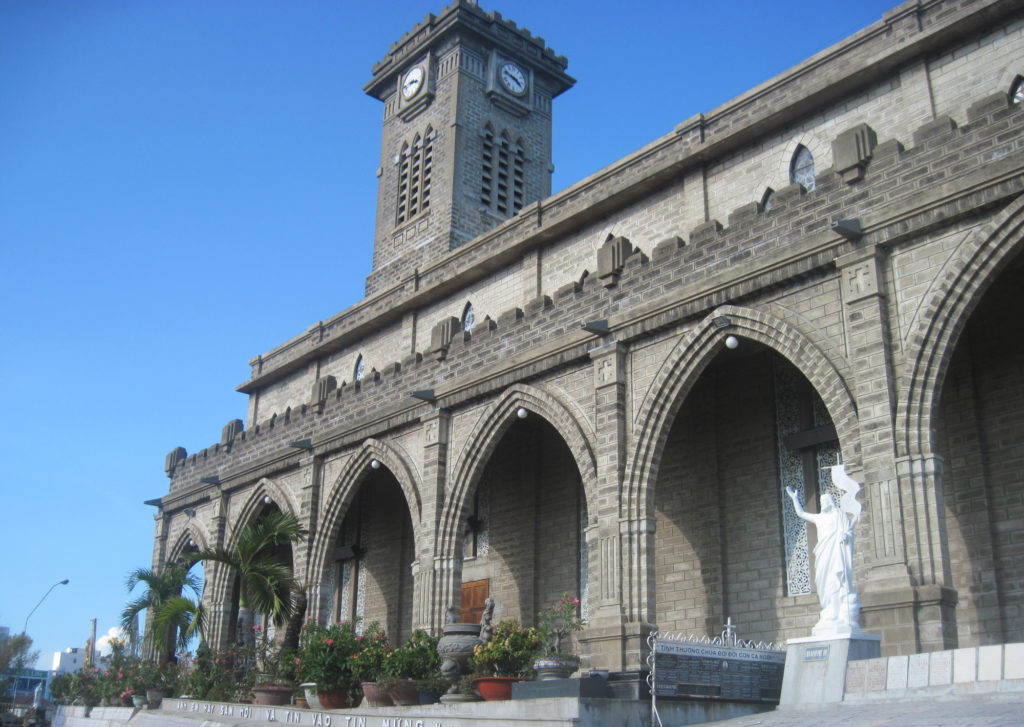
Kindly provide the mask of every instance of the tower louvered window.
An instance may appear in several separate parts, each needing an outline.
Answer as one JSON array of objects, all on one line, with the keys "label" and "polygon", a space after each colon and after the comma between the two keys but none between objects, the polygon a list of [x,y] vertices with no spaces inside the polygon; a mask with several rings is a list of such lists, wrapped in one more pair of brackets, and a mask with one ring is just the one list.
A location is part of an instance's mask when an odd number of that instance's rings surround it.
[{"label": "tower louvered window", "polygon": [[399,176],[397,222],[402,223],[415,217],[430,207],[430,187],[432,164],[432,153],[433,131],[429,127],[422,136],[417,134],[411,142],[403,145],[399,157]]},{"label": "tower louvered window", "polygon": [[521,210],[524,204],[525,192],[525,155],[521,140],[513,142],[507,130],[497,134],[488,123],[484,129],[483,140],[481,191],[480,200],[484,206],[501,215],[508,216]]}]

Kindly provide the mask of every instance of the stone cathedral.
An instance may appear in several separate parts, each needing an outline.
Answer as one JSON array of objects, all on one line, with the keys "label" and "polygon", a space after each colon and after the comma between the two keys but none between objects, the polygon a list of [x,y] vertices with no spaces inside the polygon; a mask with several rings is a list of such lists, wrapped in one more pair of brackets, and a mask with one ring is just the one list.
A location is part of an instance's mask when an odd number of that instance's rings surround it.
[{"label": "stone cathedral", "polygon": [[[276,509],[296,514],[311,534],[285,554],[308,591],[307,618],[379,621],[396,642],[418,627],[437,631],[452,603],[474,621],[487,595],[497,602],[495,616],[527,623],[565,592],[580,594],[588,624],[578,639],[585,666],[639,670],[651,630],[716,635],[729,617],[748,639],[779,641],[808,634],[819,612],[813,577],[814,532],[795,516],[785,491],[792,486],[814,512],[838,461],[862,485],[854,561],[864,631],[881,636],[884,655],[1024,641],[1024,36],[1024,6],[1013,0],[907,0],[858,33],[717,108],[683,119],[672,132],[553,196],[551,128],[560,95],[573,87],[567,60],[526,29],[467,0],[457,0],[415,25],[374,66],[365,91],[383,104],[383,122],[374,254],[364,299],[250,361],[247,421],[230,421],[211,446],[194,454],[177,447],[166,456],[169,491],[156,502],[155,566],[195,548],[229,546],[243,526]],[[233,641],[238,607],[234,581],[212,563],[206,572],[212,644]]]}]

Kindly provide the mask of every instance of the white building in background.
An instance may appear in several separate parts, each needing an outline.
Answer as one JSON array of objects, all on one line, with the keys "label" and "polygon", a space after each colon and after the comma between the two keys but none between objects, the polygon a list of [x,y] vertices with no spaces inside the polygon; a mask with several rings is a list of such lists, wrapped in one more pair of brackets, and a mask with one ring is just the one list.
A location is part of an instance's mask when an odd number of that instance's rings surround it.
[{"label": "white building in background", "polygon": [[84,650],[78,647],[70,647],[62,652],[54,652],[51,669],[52,675],[76,672],[81,669],[84,664],[85,655]]}]

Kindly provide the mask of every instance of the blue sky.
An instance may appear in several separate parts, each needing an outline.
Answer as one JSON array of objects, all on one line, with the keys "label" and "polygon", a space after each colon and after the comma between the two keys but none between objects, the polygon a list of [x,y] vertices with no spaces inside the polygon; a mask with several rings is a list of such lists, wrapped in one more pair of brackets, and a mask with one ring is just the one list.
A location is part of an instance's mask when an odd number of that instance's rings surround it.
[{"label": "blue sky", "polygon": [[[193,452],[217,442],[224,423],[245,416],[245,398],[233,389],[248,377],[247,361],[359,300],[371,261],[381,105],[361,92],[372,65],[413,24],[444,4],[419,0],[3,0],[0,7],[0,373],[6,386],[0,429],[3,450],[0,624],[20,632],[28,613],[52,584],[68,577],[32,616],[28,627],[47,669],[53,652],[84,643],[93,617],[101,634],[115,625],[126,598],[124,574],[151,561],[154,509],[141,503],[167,492],[162,459],[176,445]],[[759,2],[482,0],[568,57],[577,85],[554,102],[554,190],[562,189],[667,132],[694,113],[705,112],[880,18],[893,0],[786,0]]]}]

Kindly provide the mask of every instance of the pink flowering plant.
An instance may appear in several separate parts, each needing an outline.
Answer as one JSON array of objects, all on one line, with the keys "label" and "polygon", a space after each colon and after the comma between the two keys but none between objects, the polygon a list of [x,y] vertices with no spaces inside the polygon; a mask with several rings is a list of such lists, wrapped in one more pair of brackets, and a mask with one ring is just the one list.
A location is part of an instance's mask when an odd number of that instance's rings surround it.
[{"label": "pink flowering plant", "polygon": [[360,685],[353,671],[353,659],[362,649],[363,637],[357,634],[353,622],[340,622],[325,627],[311,620],[304,625],[300,639],[300,649],[292,657],[299,680],[316,683],[319,691],[345,690],[354,698],[361,694]]},{"label": "pink flowering plant", "polygon": [[539,631],[544,642],[546,656],[566,656],[572,653],[563,653],[563,645],[571,633],[581,631],[586,624],[580,612],[580,598],[565,592],[552,606],[539,612],[537,622]]}]

